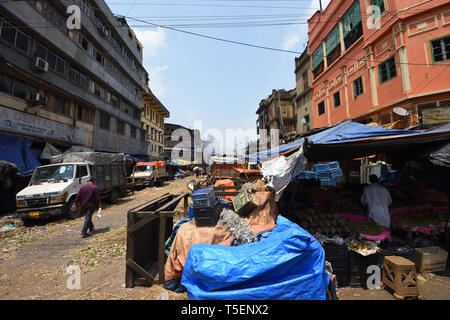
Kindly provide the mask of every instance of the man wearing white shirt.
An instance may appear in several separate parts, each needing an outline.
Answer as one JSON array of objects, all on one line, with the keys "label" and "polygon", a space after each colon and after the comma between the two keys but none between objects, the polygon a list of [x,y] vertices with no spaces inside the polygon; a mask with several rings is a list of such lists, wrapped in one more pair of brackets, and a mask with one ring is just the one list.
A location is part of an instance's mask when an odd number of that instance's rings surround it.
[{"label": "man wearing white shirt", "polygon": [[375,175],[370,175],[369,178],[371,184],[365,187],[361,199],[361,203],[367,206],[368,213],[369,217],[378,224],[387,228],[390,229],[390,219],[389,206],[392,202],[392,200],[389,191],[384,187],[378,184],[378,177]]}]

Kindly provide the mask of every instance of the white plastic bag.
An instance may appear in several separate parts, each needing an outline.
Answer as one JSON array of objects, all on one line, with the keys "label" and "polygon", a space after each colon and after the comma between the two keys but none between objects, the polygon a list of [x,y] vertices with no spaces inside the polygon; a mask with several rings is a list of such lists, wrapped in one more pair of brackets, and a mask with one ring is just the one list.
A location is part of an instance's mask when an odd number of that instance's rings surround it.
[{"label": "white plastic bag", "polygon": [[100,217],[101,219],[102,214],[101,216],[101,210],[103,209],[99,208],[98,211],[97,215],[99,219]]}]

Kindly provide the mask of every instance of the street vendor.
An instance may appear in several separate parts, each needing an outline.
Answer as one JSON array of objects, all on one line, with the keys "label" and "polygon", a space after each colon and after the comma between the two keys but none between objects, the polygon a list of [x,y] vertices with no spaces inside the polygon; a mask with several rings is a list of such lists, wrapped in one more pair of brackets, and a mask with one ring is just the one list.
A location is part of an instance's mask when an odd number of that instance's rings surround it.
[{"label": "street vendor", "polygon": [[392,202],[391,196],[389,192],[385,187],[378,184],[378,177],[373,174],[369,176],[369,180],[371,184],[365,187],[363,193],[361,197],[361,203],[367,207],[369,217],[378,224],[387,228],[390,229],[390,219],[389,206]]}]

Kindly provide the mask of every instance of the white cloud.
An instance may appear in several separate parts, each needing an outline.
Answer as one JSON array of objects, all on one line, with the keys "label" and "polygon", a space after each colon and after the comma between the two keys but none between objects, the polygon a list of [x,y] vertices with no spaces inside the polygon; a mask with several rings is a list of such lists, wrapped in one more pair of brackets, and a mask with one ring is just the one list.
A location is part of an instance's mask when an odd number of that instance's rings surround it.
[{"label": "white cloud", "polygon": [[291,34],[289,35],[285,38],[282,46],[283,50],[286,50],[297,49],[300,43],[300,38],[301,38],[299,33],[295,33],[297,34]]},{"label": "white cloud", "polygon": [[151,29],[139,30],[134,30],[137,38],[143,46],[143,50],[144,58],[147,57],[156,56],[161,48],[167,46],[166,39],[165,30],[162,28],[158,28],[155,30]]},{"label": "white cloud", "polygon": [[149,86],[152,91],[158,98],[163,96],[166,92],[166,88],[163,84],[163,77],[162,73],[168,70],[168,65],[163,65],[165,66],[157,66],[154,68],[147,69],[147,70],[149,74]]}]

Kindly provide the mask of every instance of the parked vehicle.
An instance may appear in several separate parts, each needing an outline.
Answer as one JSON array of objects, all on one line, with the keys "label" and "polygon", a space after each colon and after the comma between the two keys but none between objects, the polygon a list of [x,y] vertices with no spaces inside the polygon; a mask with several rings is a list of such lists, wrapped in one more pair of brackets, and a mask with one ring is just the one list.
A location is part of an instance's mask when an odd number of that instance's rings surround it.
[{"label": "parked vehicle", "polygon": [[165,161],[156,161],[152,162],[138,162],[134,168],[131,176],[136,187],[153,187],[157,184],[167,179],[167,173]]},{"label": "parked vehicle", "polygon": [[16,195],[17,216],[23,220],[26,225],[30,220],[54,216],[65,216],[72,219],[81,215],[81,207],[77,203],[76,210],[71,209],[78,191],[90,181],[91,177],[95,178],[102,199],[106,199],[115,204],[121,196],[126,195],[126,184],[124,162],[124,155],[95,152],[79,152],[59,155],[52,157],[50,165],[43,166],[36,168],[28,186]]}]

